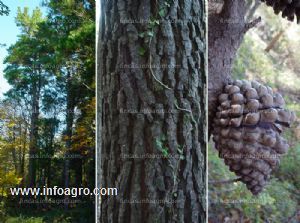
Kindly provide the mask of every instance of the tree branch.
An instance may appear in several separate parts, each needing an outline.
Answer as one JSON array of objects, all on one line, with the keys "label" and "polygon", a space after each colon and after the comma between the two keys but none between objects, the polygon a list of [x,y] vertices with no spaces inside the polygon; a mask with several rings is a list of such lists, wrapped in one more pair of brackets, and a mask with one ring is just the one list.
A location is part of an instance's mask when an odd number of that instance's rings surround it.
[{"label": "tree branch", "polygon": [[245,24],[245,26],[244,33],[245,33],[249,30],[254,27],[259,23],[261,22],[261,17],[259,17],[254,20],[250,22]]},{"label": "tree branch", "polygon": [[284,30],[281,30],[280,32],[275,35],[275,36],[268,45],[265,50],[267,52],[269,52],[275,45],[280,38],[284,33]]}]

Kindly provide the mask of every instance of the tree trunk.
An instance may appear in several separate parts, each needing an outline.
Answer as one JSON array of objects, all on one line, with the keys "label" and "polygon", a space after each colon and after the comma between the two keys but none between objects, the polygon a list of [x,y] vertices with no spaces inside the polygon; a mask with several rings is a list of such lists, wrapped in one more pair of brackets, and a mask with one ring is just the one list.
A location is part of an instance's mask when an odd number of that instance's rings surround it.
[{"label": "tree trunk", "polygon": [[23,127],[23,125],[21,121],[20,120],[19,129],[18,127],[19,135],[19,140],[18,145],[19,143],[19,148],[17,153],[17,157],[18,167],[17,171],[16,171],[19,177],[23,177],[22,168],[22,154],[23,156],[22,148],[24,141],[26,141],[25,137],[24,139],[23,136],[23,131],[24,127],[26,127],[25,123]]},{"label": "tree trunk", "polygon": [[210,14],[208,18],[208,25],[209,29],[208,36],[208,71],[209,75],[208,86],[208,104],[209,136],[211,131],[211,126],[217,106],[217,101],[218,95],[222,92],[222,88],[229,82],[232,81],[231,74],[232,66],[238,49],[246,32],[260,21],[260,18],[248,23],[245,21],[246,9],[244,0],[225,0],[221,13],[217,14]]},{"label": "tree trunk", "polygon": [[56,124],[54,123],[52,123],[56,121],[56,118],[53,118],[53,120],[55,121],[51,122],[50,126],[51,126],[49,130],[51,131],[50,139],[49,140],[49,144],[48,144],[46,149],[46,153],[49,157],[46,162],[47,162],[47,165],[45,171],[46,184],[49,188],[51,184],[51,180],[52,176],[51,177],[52,169],[52,158],[54,154],[54,140],[56,129]]},{"label": "tree trunk", "polygon": [[21,155],[20,170],[20,176],[22,176],[23,177],[25,173],[25,159],[27,144],[27,135],[28,127],[26,123],[25,127],[24,138],[21,154],[23,155]]},{"label": "tree trunk", "polygon": [[[75,178],[76,186],[80,187],[84,186],[82,185],[83,171],[83,162],[82,158],[78,158],[71,160],[73,161],[72,164],[75,174]],[[82,155],[79,153],[73,153],[73,155]]]},{"label": "tree trunk", "polygon": [[[64,165],[64,184],[65,188],[69,188],[70,184],[70,155],[71,145],[72,147],[71,141],[73,133],[74,110],[75,106],[74,99],[74,91],[72,82],[72,78],[70,72],[71,71],[68,71],[67,78],[67,84],[66,88],[67,94],[66,98],[67,104],[66,110],[67,108],[66,115],[66,129],[65,133],[66,139],[66,149]],[[68,201],[69,197],[69,196],[65,195],[65,200]],[[68,208],[68,202],[65,202],[65,208]]]},{"label": "tree trunk", "polygon": [[40,87],[37,81],[33,83],[32,92],[32,106],[31,121],[30,132],[29,153],[29,165],[28,178],[29,186],[31,187],[35,187],[36,185],[36,158],[38,147],[37,143],[38,141],[38,126],[39,110],[39,106],[40,90],[39,92]]},{"label": "tree trunk", "polygon": [[[98,53],[98,62],[100,66],[98,87],[100,84],[98,97],[102,119],[102,127],[100,133],[101,158],[101,187],[118,187],[118,196],[102,197],[100,222],[206,222],[206,113],[205,109],[206,97],[206,73],[205,69],[206,59],[206,31],[205,2],[196,0],[154,1],[103,0],[101,4],[101,14],[103,19],[100,23],[100,49]],[[127,20],[134,20],[140,22],[132,23]]]},{"label": "tree trunk", "polygon": [[11,140],[12,142],[12,149],[11,147],[12,151],[11,150],[12,154],[12,158],[14,166],[15,172],[16,175],[20,174],[18,172],[18,165],[17,156],[16,149],[15,147],[17,143],[15,135],[15,130],[13,127],[13,136]]}]

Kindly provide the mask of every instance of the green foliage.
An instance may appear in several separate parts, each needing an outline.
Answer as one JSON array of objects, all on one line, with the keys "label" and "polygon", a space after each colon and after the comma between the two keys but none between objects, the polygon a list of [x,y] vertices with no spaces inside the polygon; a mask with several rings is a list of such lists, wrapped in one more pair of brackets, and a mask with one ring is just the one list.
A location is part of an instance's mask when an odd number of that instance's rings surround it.
[{"label": "green foliage", "polygon": [[240,47],[233,67],[233,74],[235,78],[240,79],[253,79],[255,74],[260,74],[258,77],[260,80],[265,82],[271,79],[271,80],[280,73],[280,70],[276,69],[276,67],[279,68],[274,63],[270,57],[266,54],[257,41],[252,39],[249,35],[246,35],[243,42]]},{"label": "green foliage", "polygon": [[171,0],[168,0],[164,1],[162,5],[160,7],[158,13],[161,18],[165,17],[167,13],[168,10],[171,6],[172,1]]},{"label": "green foliage", "polygon": [[165,135],[163,135],[158,139],[156,139],[155,144],[156,144],[156,148],[162,153],[165,158],[169,155],[169,149],[166,144],[167,144],[167,140]]},{"label": "green foliage", "polygon": [[26,218],[22,216],[18,217],[16,217],[8,218],[6,221],[6,223],[20,223],[18,222],[27,223],[43,223],[43,219],[41,218],[33,218],[35,217]]},{"label": "green foliage", "polygon": [[40,23],[42,23],[44,19],[43,19],[41,10],[37,7],[37,8],[33,10],[32,15],[29,15],[29,8],[27,7],[25,7],[23,11],[22,11],[20,7],[18,7],[17,17],[16,18],[16,22],[17,26],[21,28],[22,33],[27,35],[31,37],[38,31]]},{"label": "green foliage", "polygon": [[[281,166],[277,173],[276,174],[279,179],[285,178],[283,179],[287,180],[293,184],[291,185],[287,185],[287,188],[292,190],[293,191],[299,191],[300,186],[300,172],[298,171],[294,171],[299,168],[300,158],[300,143],[296,142],[298,143],[292,147],[289,151],[287,155],[285,155],[281,161]],[[295,192],[295,197],[297,197],[300,201],[300,191],[297,195]]]},{"label": "green foliage", "polygon": [[1,1],[0,2],[0,16],[4,15],[8,15],[10,11],[8,7]]},{"label": "green foliage", "polygon": [[140,47],[139,50],[139,54],[140,56],[144,56],[146,52],[146,49],[144,47]]}]

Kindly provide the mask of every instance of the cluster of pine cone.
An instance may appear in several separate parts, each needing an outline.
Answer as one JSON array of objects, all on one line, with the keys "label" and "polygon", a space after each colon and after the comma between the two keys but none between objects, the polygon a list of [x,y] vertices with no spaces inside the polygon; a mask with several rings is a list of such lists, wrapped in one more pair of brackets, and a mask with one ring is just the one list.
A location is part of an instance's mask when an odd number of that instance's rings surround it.
[{"label": "cluster of pine cone", "polygon": [[270,177],[271,172],[279,165],[281,155],[287,152],[289,146],[286,140],[280,137],[284,127],[289,127],[291,123],[296,119],[295,114],[283,108],[285,103],[283,97],[278,93],[274,93],[270,87],[261,84],[256,81],[236,80],[235,82],[225,86],[223,93],[218,96],[219,104],[213,125],[213,138],[216,148],[219,152],[219,156],[225,160],[225,164],[229,167],[230,171],[233,171],[254,195],[259,194],[262,190]]},{"label": "cluster of pine cone", "polygon": [[300,0],[261,0],[261,1],[266,3],[269,6],[273,7],[275,13],[278,14],[281,12],[282,12],[282,17],[285,18],[286,18],[291,21],[294,21],[295,15],[297,18],[297,23],[300,23]]}]

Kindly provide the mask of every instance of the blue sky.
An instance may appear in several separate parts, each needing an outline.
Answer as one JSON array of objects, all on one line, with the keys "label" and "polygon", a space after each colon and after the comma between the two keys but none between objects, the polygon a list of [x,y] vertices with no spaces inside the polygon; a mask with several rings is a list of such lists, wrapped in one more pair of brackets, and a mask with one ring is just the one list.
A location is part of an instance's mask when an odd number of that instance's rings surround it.
[{"label": "blue sky", "polygon": [[[6,48],[7,48],[12,44],[14,44],[17,40],[19,32],[19,30],[15,23],[15,19],[17,12],[18,7],[24,8],[25,7],[29,7],[30,13],[34,8],[42,6],[41,5],[41,0],[3,0],[4,5],[5,4],[9,7],[10,11],[10,12],[9,16],[0,16],[0,44],[6,44],[6,47],[2,47],[0,47],[0,97],[2,97],[3,93],[7,91],[10,88],[3,76],[3,68],[4,70],[5,66],[3,63],[4,58],[8,55],[7,54]],[[45,9],[42,9],[44,16],[45,14]]]}]

